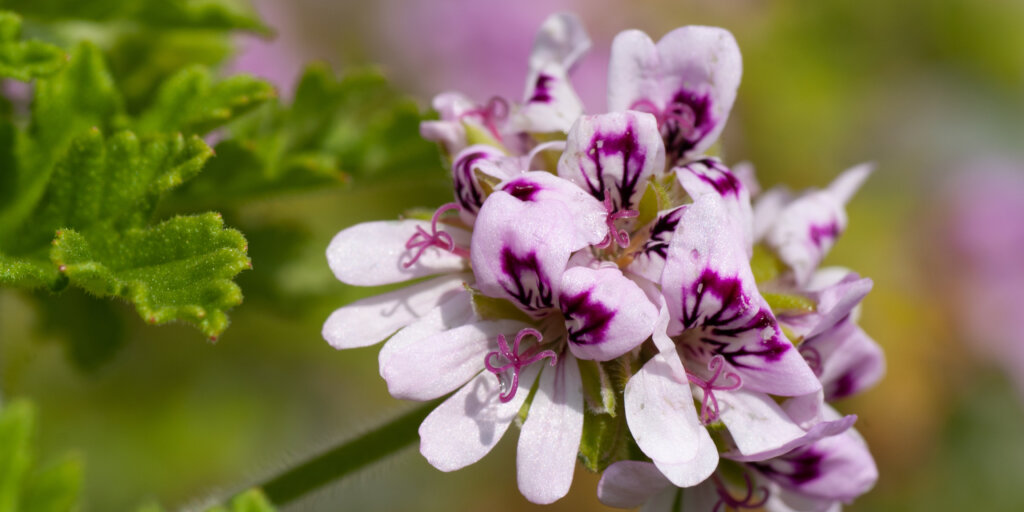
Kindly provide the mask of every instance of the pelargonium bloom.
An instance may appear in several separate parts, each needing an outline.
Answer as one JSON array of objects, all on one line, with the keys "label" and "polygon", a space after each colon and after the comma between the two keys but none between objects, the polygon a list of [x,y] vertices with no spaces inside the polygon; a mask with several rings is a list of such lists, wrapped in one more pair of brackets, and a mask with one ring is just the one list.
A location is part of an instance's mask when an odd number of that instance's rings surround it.
[{"label": "pelargonium bloom", "polygon": [[[486,456],[513,422],[521,422],[517,462],[518,488],[533,503],[551,503],[569,492],[578,453],[590,469],[599,470],[616,461],[631,467],[640,453],[674,486],[694,487],[715,474],[721,457],[758,465],[839,436],[853,424],[854,416],[828,415],[825,387],[850,371],[843,359],[849,312],[867,290],[857,278],[811,279],[826,244],[806,257],[780,234],[771,248],[798,279],[778,281],[817,301],[820,309],[805,315],[779,316],[751,265],[761,236],[751,201],[751,172],[735,173],[720,160],[703,154],[721,132],[736,95],[741,69],[739,50],[727,30],[708,27],[682,27],[655,44],[640,32],[625,32],[615,39],[610,70],[609,113],[586,115],[566,77],[590,43],[575,16],[555,15],[541,26],[530,61],[526,92],[521,102],[493,99],[481,105],[451,92],[434,100],[441,119],[422,123],[421,134],[439,143],[450,161],[455,201],[439,208],[431,219],[367,222],[339,232],[327,250],[328,261],[337,278],[349,284],[369,286],[429,278],[400,290],[355,302],[334,312],[324,325],[324,337],[336,348],[366,346],[388,339],[379,355],[380,372],[394,397],[419,401],[447,397],[420,425],[420,451],[431,464],[446,472],[464,467]],[[811,344],[821,359],[816,370],[794,343]],[[586,447],[581,442],[587,429],[621,429],[617,436],[591,436]],[[780,232],[794,223],[781,213],[774,224]]]}]

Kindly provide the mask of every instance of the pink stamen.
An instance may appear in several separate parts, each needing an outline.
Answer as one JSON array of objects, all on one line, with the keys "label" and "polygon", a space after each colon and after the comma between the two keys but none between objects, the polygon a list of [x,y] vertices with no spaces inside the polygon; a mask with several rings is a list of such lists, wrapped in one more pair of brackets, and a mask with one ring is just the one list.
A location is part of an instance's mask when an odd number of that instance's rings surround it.
[{"label": "pink stamen", "polygon": [[466,111],[462,116],[469,116],[473,115],[478,116],[482,119],[483,123],[499,141],[502,137],[497,127],[497,121],[505,119],[509,113],[509,109],[507,101],[500,97],[496,96],[490,99],[484,106]]},{"label": "pink stamen", "polygon": [[624,230],[619,230],[615,224],[615,221],[622,218],[634,218],[640,216],[637,210],[622,209],[624,210],[614,211],[610,195],[611,194],[605,193],[604,205],[607,213],[606,222],[609,229],[609,232],[601,242],[596,245],[600,248],[605,248],[609,246],[613,240],[622,248],[628,247],[630,242],[629,233]]},{"label": "pink stamen", "polygon": [[456,203],[449,203],[440,207],[433,215],[431,223],[431,232],[429,233],[420,226],[416,227],[416,232],[406,241],[405,248],[409,250],[418,249],[409,261],[403,264],[403,268],[410,268],[424,253],[429,247],[437,247],[460,256],[468,257],[470,253],[466,249],[456,246],[450,234],[442,230],[438,230],[437,225],[441,216],[448,211],[461,209]]},{"label": "pink stamen", "polygon": [[821,376],[823,370],[822,363],[822,358],[819,351],[812,347],[803,346],[798,349],[798,351],[803,357],[815,375],[819,377]]},{"label": "pink stamen", "polygon": [[[503,390],[499,397],[502,402],[506,403],[512,400],[516,393],[521,369],[544,358],[549,358],[549,366],[555,366],[558,358],[556,353],[552,350],[536,351],[532,353],[520,354],[519,349],[522,339],[527,336],[535,336],[539,342],[543,339],[540,332],[529,327],[518,332],[514,341],[511,350],[503,334],[499,334],[497,339],[500,350],[489,352],[485,357],[484,363],[487,370],[495,374],[499,378],[499,383],[503,383],[501,375],[510,369],[512,370],[512,380],[508,389]],[[499,356],[504,357],[509,362],[503,366],[497,367],[491,364],[490,358]]]},{"label": "pink stamen", "polygon": [[[755,509],[764,506],[769,497],[769,490],[764,486],[754,487],[750,475],[744,472],[745,488],[745,494],[742,499],[738,499],[732,496],[716,472],[713,476],[713,482],[720,499],[715,505],[711,512],[718,512],[724,504],[724,506],[732,509]],[[762,491],[763,494],[759,500],[754,500],[755,496],[758,491]]]},{"label": "pink stamen", "polygon": [[724,386],[715,383],[723,373],[725,361],[723,356],[717,354],[708,362],[708,369],[714,373],[709,380],[705,380],[687,371],[688,380],[702,389],[704,393],[701,410],[701,424],[708,425],[719,420],[719,404],[714,394],[715,390],[730,391],[738,389],[742,386],[742,381],[739,375],[728,371],[724,372],[725,377],[733,382]]}]

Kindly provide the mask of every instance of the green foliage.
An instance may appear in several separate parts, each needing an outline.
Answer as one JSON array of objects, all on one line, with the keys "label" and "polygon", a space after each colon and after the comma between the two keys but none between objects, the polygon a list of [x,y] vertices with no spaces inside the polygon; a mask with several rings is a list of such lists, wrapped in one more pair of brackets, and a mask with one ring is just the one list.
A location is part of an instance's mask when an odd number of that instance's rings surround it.
[{"label": "green foliage", "polygon": [[264,102],[275,97],[275,91],[269,84],[246,75],[236,75],[214,84],[208,69],[198,66],[192,66],[179,72],[168,80],[160,89],[153,105],[139,118],[138,127],[142,132],[177,131],[188,133],[204,133],[231,120]]},{"label": "green foliage", "polygon": [[75,510],[82,481],[82,465],[77,457],[65,457],[57,463],[40,471],[35,468],[32,452],[32,438],[34,430],[35,414],[33,407],[26,401],[15,401],[6,405],[0,413],[0,512],[63,512]]},{"label": "green foliage", "polygon": [[258,489],[251,489],[233,498],[229,506],[217,506],[209,509],[205,512],[273,512],[276,510],[272,505],[263,492]]},{"label": "green foliage", "polygon": [[386,174],[390,176],[437,167],[438,150],[419,136],[418,128],[421,116],[415,103],[395,92],[377,71],[352,72],[337,80],[326,66],[314,65],[308,68],[301,79],[290,107],[274,101],[228,127],[225,140],[216,145],[217,159],[213,160],[201,177],[183,188],[178,198],[190,204],[206,205],[215,202],[243,200],[288,190],[297,190],[347,183],[351,174],[366,179]]},{"label": "green foliage", "polygon": [[113,21],[132,21],[146,26],[225,30],[242,29],[266,32],[267,28],[254,16],[237,8],[237,3],[229,0],[92,0],[88,1],[72,0],[0,0],[0,8],[16,11],[26,16],[49,21],[64,20]]},{"label": "green foliage", "polygon": [[64,64],[66,56],[63,51],[55,46],[39,41],[18,41],[21,29],[21,18],[12,12],[0,11],[0,78],[6,77],[24,81],[54,73]]},{"label": "green foliage", "polygon": [[0,159],[12,161],[13,174],[0,181],[0,198],[10,198],[0,206],[0,285],[59,290],[70,284],[96,295],[121,297],[133,303],[142,317],[153,324],[179,320],[194,324],[209,336],[217,336],[228,325],[225,310],[241,302],[241,292],[230,279],[249,265],[245,240],[239,232],[225,228],[218,214],[178,217],[151,227],[150,222],[160,197],[197,175],[214,153],[197,135],[231,120],[272,95],[272,88],[244,75],[215,84],[207,72],[194,67],[184,70],[163,85],[157,101],[136,121],[124,114],[122,101],[97,47],[84,43],[75,50],[68,66],[52,77],[39,80],[29,130],[8,130],[8,153]]}]

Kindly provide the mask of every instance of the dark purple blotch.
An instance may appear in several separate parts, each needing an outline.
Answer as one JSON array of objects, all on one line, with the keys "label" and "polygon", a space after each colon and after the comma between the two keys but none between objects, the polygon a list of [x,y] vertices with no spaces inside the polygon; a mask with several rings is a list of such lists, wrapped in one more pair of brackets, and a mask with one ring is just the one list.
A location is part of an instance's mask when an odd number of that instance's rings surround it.
[{"label": "dark purple blotch", "polygon": [[625,130],[619,132],[603,133],[599,131],[592,136],[586,155],[594,164],[594,176],[590,176],[581,165],[580,171],[585,181],[589,193],[602,202],[610,185],[605,183],[604,168],[604,158],[613,155],[621,155],[623,163],[620,180],[614,180],[610,186],[615,188],[619,197],[619,204],[613,204],[613,211],[633,209],[631,198],[637,190],[647,157],[646,152],[640,142],[632,121],[630,119]]},{"label": "dark purple blotch", "polygon": [[534,201],[538,192],[544,188],[537,182],[524,177],[520,177],[505,184],[501,189],[522,201]]},{"label": "dark purple blotch", "polygon": [[727,168],[723,166],[715,159],[708,158],[695,163],[698,165],[702,165],[706,168],[702,171],[692,167],[690,168],[698,178],[711,186],[723,197],[730,195],[738,197],[742,188],[742,184],[738,178]]},{"label": "dark purple blotch", "polygon": [[464,211],[471,213],[477,213],[483,202],[483,192],[476,179],[473,168],[476,162],[489,156],[486,152],[478,151],[466,154],[455,162],[453,168],[453,181],[456,199]]},{"label": "dark purple blotch", "polygon": [[[756,368],[742,362],[739,358],[752,357],[757,357],[770,362],[777,362],[792,346],[788,341],[780,335],[777,322],[768,309],[761,309],[751,319],[734,326],[726,326],[710,328],[700,340],[714,347],[711,352],[715,355],[722,355],[734,368]],[[738,344],[739,336],[753,332],[752,338],[760,341],[756,343]],[[771,336],[766,339],[760,334],[767,329],[771,329]]]},{"label": "dark purple blotch", "polygon": [[817,451],[808,446],[764,463],[749,463],[767,477],[789,488],[794,488],[821,477],[821,466],[826,454]]},{"label": "dark purple blotch", "polygon": [[809,228],[809,238],[815,246],[819,248],[823,247],[825,243],[834,241],[842,233],[837,221],[832,221],[822,225],[812,224]]},{"label": "dark purple blotch", "polygon": [[567,328],[570,341],[579,345],[590,345],[602,343],[606,338],[610,324],[616,312],[598,301],[592,299],[592,288],[574,295],[562,294],[559,299],[561,310],[567,321]]},{"label": "dark purple blotch", "polygon": [[[531,252],[523,256],[516,255],[509,246],[504,246],[501,252],[501,268],[511,282],[511,286],[501,283],[504,290],[515,300],[526,309],[530,311],[537,311],[553,307],[553,290],[541,270],[539,261],[535,252]],[[529,279],[535,282],[530,284]]]},{"label": "dark purple blotch", "polygon": [[709,95],[702,95],[682,89],[675,94],[660,118],[662,135],[665,142],[666,152],[670,162],[677,160],[694,147],[702,139],[714,129],[716,123],[711,113],[712,101]]},{"label": "dark purple blotch", "polygon": [[678,225],[686,206],[681,206],[660,215],[650,230],[650,234],[641,251],[645,255],[657,254],[663,259],[667,259],[667,252],[671,241],[670,236],[675,230]]},{"label": "dark purple blotch", "polygon": [[552,99],[551,90],[551,86],[555,79],[553,76],[542,73],[538,75],[538,76],[534,84],[534,90],[532,95],[528,101],[529,103],[538,102],[549,103]]},{"label": "dark purple blotch", "polygon": [[[743,293],[742,283],[738,277],[723,277],[713,270],[706,267],[698,280],[682,290],[684,298],[683,302],[682,321],[684,328],[688,329],[696,326],[699,319],[704,316],[702,325],[711,327],[726,325],[735,321],[747,311],[751,300]],[[706,294],[712,294],[720,300],[721,306],[717,311],[711,314],[707,314],[700,309]],[[692,298],[689,309],[687,298]]]}]

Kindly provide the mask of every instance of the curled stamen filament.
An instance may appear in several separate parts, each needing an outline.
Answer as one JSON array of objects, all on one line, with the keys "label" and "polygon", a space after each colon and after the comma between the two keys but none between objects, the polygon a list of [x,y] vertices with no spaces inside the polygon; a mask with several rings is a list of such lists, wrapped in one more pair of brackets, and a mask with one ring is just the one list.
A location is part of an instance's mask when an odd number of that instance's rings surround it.
[{"label": "curled stamen filament", "polygon": [[596,247],[605,248],[611,245],[612,241],[616,243],[622,248],[628,247],[630,243],[629,233],[624,230],[619,230],[615,224],[615,221],[622,218],[634,218],[639,216],[638,210],[623,209],[618,211],[614,211],[610,194],[605,193],[604,205],[607,212],[606,222],[610,232],[601,241]]},{"label": "curled stamen filament", "polygon": [[798,351],[803,357],[815,375],[819,377],[821,376],[823,370],[822,363],[822,358],[819,351],[812,347],[803,346],[798,349]]},{"label": "curled stamen filament", "polygon": [[474,115],[479,116],[482,120],[484,125],[491,131],[494,136],[500,140],[501,136],[497,126],[497,121],[503,119],[508,116],[509,109],[507,101],[498,96],[493,97],[482,107],[470,110],[465,112],[464,116]]},{"label": "curled stamen filament", "polygon": [[[750,475],[744,472],[745,488],[745,494],[742,499],[738,499],[732,496],[721,480],[717,473],[713,475],[713,482],[720,499],[715,505],[711,512],[718,512],[724,504],[724,506],[732,509],[755,509],[761,507],[768,501],[769,495],[769,490],[764,486],[754,487]],[[754,499],[758,491],[762,491],[763,493],[759,500]]]},{"label": "curled stamen filament", "polygon": [[[520,354],[519,349],[522,339],[527,336],[536,336],[538,343],[544,339],[540,332],[530,327],[519,331],[514,340],[511,350],[504,335],[499,334],[497,340],[500,350],[490,352],[485,356],[484,363],[487,370],[495,374],[501,383],[501,375],[510,369],[512,370],[512,378],[510,386],[499,395],[500,400],[504,403],[510,402],[515,395],[518,387],[519,376],[521,369],[542,359],[549,358],[549,366],[555,366],[558,358],[556,353],[551,350],[536,351],[532,353]],[[503,357],[510,362],[500,367],[493,365],[490,361],[492,357]]]},{"label": "curled stamen filament", "polygon": [[456,246],[451,235],[443,230],[438,230],[437,225],[441,216],[448,211],[461,209],[456,203],[449,203],[440,207],[434,214],[431,221],[431,232],[429,233],[420,226],[416,226],[416,231],[407,241],[404,247],[408,250],[417,250],[410,260],[402,265],[407,269],[417,262],[428,248],[436,247],[461,256],[468,257],[468,251]]},{"label": "curled stamen filament", "polygon": [[[742,381],[739,375],[732,372],[724,371],[724,356],[716,355],[708,362],[708,368],[713,374],[707,381],[687,371],[688,380],[702,389],[704,394],[701,406],[701,421],[705,426],[718,420],[719,414],[719,404],[714,394],[715,390],[726,391],[732,391],[738,389],[742,386]],[[733,381],[723,386],[716,383],[723,373],[726,379]]]}]

